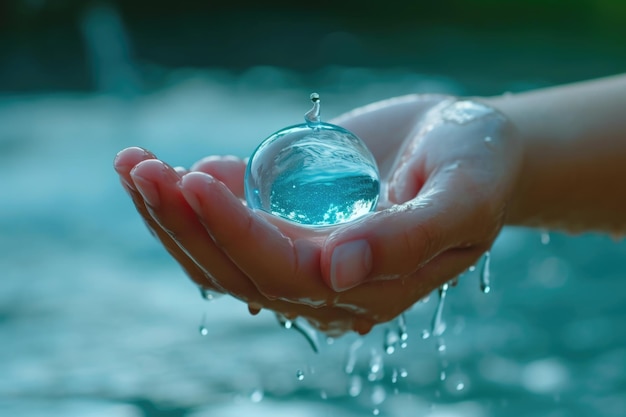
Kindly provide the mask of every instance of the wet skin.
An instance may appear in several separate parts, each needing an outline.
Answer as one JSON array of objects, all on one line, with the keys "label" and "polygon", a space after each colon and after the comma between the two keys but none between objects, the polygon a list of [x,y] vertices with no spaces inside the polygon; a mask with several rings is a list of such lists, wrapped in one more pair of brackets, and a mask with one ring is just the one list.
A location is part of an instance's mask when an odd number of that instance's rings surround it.
[{"label": "wet skin", "polygon": [[211,156],[200,161],[188,170],[175,170],[149,152],[138,148],[127,148],[116,156],[115,167],[136,208],[154,234],[195,283],[204,288],[229,294],[247,303],[252,313],[262,308],[273,310],[291,318],[301,316],[326,333],[336,335],[352,330],[365,334],[376,324],[395,318],[417,301],[471,266],[491,245],[503,225],[508,203],[517,183],[522,158],[518,142],[506,119],[491,109],[474,103],[479,111],[467,120],[464,110],[449,97],[413,95],[380,102],[355,110],[331,121],[354,132],[366,142],[380,167],[383,190],[378,211],[351,223],[316,231],[247,208],[243,200],[244,160],[228,156]]}]

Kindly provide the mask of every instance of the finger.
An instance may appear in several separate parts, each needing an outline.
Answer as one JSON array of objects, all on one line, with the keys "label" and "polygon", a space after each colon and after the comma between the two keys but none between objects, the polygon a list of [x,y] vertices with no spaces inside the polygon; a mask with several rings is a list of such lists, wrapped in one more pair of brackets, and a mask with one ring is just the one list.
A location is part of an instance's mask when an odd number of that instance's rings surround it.
[{"label": "finger", "polygon": [[279,228],[265,220],[263,216],[245,207],[222,183],[203,173],[191,173],[182,178],[181,186],[184,196],[196,212],[216,243],[243,272],[253,278],[255,284],[266,297],[274,299],[278,298],[318,307],[322,305],[332,305],[333,294],[320,279],[319,258],[320,249],[318,244],[310,239],[292,239],[282,233]]},{"label": "finger", "polygon": [[206,231],[182,195],[175,172],[165,164],[157,160],[147,160],[137,165],[132,172],[132,177],[144,193],[144,188],[153,187],[158,193],[158,200],[153,201],[149,191],[145,195],[150,201],[148,211],[159,225],[195,263],[212,282],[216,286],[240,299],[254,304],[255,309],[259,306],[281,312],[304,316],[317,323],[319,328],[325,331],[329,329],[343,329],[362,328],[367,320],[358,318],[340,309],[314,309],[306,305],[301,305],[278,300],[269,300],[260,293],[256,287],[248,278],[226,255]]},{"label": "finger", "polygon": [[187,275],[197,284],[203,288],[215,291],[224,292],[204,277],[203,273],[197,267],[194,262],[187,257],[178,247],[178,246],[171,238],[158,224],[149,213],[143,197],[137,188],[130,172],[139,164],[145,161],[151,160],[155,160],[156,156],[148,151],[137,147],[122,150],[116,157],[114,163],[114,167],[120,176],[121,181],[123,186],[130,196],[136,208],[144,220],[148,228],[151,232],[163,245],[166,249],[181,266]]},{"label": "finger", "polygon": [[206,173],[225,184],[233,194],[240,198],[244,198],[244,179],[246,167],[246,162],[243,160],[234,156],[209,156],[199,161],[192,166],[191,171],[197,171]]},{"label": "finger", "polygon": [[205,230],[192,209],[181,194],[178,184],[181,179],[176,172],[161,161],[154,159],[141,162],[132,170],[131,177],[146,201],[149,215],[176,246],[200,269],[205,280],[210,280],[213,286],[222,288],[222,283],[228,283],[227,287],[223,289],[240,299],[247,301],[254,297],[256,289],[241,272],[215,244],[210,236]]}]

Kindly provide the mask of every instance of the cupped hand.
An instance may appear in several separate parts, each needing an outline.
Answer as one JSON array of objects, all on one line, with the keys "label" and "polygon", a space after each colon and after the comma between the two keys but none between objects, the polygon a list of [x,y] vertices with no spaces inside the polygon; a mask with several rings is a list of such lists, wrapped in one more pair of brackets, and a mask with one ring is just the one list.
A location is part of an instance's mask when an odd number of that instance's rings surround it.
[{"label": "cupped hand", "polygon": [[352,223],[314,231],[247,208],[243,201],[244,161],[233,157],[210,157],[200,161],[189,171],[173,169],[150,153],[138,148],[128,148],[117,155],[115,167],[138,210],[156,236],[192,279],[201,287],[230,294],[249,304],[251,313],[265,307],[290,317],[302,316],[327,333],[336,334],[351,330],[366,334],[373,325],[393,319],[429,292],[463,272],[489,248],[502,226],[509,201],[515,191],[522,160],[522,152],[512,128],[503,116],[479,102],[448,97],[411,95],[378,102],[351,112],[332,121],[353,131],[367,143],[378,162],[383,182],[380,210]]}]

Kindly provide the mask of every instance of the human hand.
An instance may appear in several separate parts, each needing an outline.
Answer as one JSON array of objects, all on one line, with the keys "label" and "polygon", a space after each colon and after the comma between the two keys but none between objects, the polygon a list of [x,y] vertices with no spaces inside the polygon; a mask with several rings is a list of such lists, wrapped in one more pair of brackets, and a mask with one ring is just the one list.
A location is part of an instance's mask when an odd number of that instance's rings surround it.
[{"label": "human hand", "polygon": [[323,331],[337,333],[352,329],[365,334],[374,324],[392,319],[428,293],[465,270],[490,246],[502,226],[507,204],[514,190],[522,158],[517,142],[505,119],[485,105],[438,96],[409,96],[372,104],[344,115],[334,122],[352,130],[368,144],[379,164],[383,181],[380,210],[353,223],[313,231],[249,209],[242,203],[245,162],[234,158],[210,157],[195,165],[189,173],[175,171],[149,153],[135,148],[122,151],[116,159],[116,167],[141,214],[160,240],[196,283],[203,287],[231,294],[249,304],[252,312],[266,307],[291,317],[303,316]]}]

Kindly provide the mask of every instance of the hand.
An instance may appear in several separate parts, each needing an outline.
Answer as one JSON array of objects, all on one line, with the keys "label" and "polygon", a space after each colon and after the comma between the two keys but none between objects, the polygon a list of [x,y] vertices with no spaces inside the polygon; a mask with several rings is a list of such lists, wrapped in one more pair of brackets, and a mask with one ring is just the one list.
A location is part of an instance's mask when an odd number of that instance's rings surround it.
[{"label": "hand", "polygon": [[503,224],[508,202],[515,190],[523,155],[513,132],[504,117],[487,106],[440,96],[408,96],[376,103],[353,111],[334,121],[354,132],[366,142],[378,161],[383,181],[380,210],[355,222],[315,232],[248,208],[242,203],[245,162],[233,157],[209,157],[199,162],[188,172],[174,170],[147,152],[133,147],[118,154],[115,165],[138,210],[159,239],[195,282],[202,287],[230,294],[248,303],[252,313],[266,307],[290,317],[303,316],[321,330],[335,334],[350,330],[366,333],[374,324],[391,320],[431,291],[464,271],[491,245]]}]

